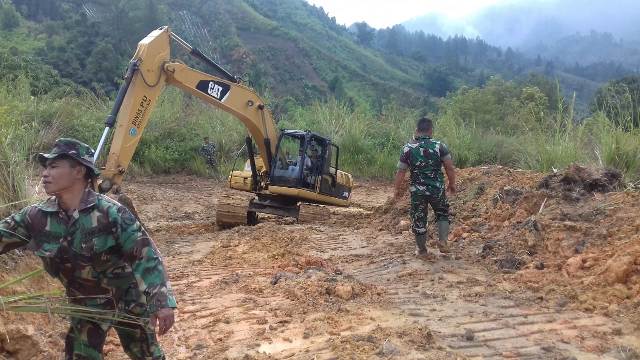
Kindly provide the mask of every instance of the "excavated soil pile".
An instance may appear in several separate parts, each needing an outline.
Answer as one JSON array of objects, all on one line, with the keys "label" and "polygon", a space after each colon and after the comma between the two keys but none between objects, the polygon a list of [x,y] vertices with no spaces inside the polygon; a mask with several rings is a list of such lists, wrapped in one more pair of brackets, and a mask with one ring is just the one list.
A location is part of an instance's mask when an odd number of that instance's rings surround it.
[{"label": "excavated soil pile", "polygon": [[[496,271],[509,274],[518,283],[534,289],[542,297],[553,297],[562,306],[573,304],[582,309],[631,316],[639,319],[640,295],[640,193],[621,191],[623,185],[620,173],[609,170],[595,170],[573,165],[563,171],[549,175],[495,166],[460,170],[458,182],[459,193],[450,200],[454,216],[451,237],[455,255],[472,260],[482,260]],[[387,203],[376,210],[378,230],[390,229],[396,233],[409,231],[408,210],[409,199],[406,195],[397,205]],[[434,239],[436,230],[430,216],[429,236]]]},{"label": "excavated soil pile", "polygon": [[[66,330],[66,322],[61,321],[56,315],[25,315],[18,313],[4,312],[0,304],[0,359],[29,360],[43,358],[56,358],[61,350],[60,343],[51,337],[56,334],[63,336]],[[0,256],[0,283],[4,283],[29,272],[41,266],[41,261],[31,254],[17,251]],[[41,292],[49,292],[61,289],[60,285],[44,274],[7,287],[0,292],[0,296],[11,296]]]},{"label": "excavated soil pile", "polygon": [[252,282],[253,291],[263,294],[269,292],[285,294],[288,299],[307,306],[306,311],[312,308],[328,306],[337,306],[344,301],[355,301],[368,302],[382,294],[382,290],[370,285],[363,284],[322,258],[309,255],[304,243],[315,234],[320,233],[319,229],[301,227],[294,232],[278,224],[265,222],[253,227],[237,227],[221,234],[219,245],[222,251],[213,250],[206,260],[217,266],[237,266],[240,262],[245,266],[260,269],[259,273],[271,277],[270,282],[258,283]]}]

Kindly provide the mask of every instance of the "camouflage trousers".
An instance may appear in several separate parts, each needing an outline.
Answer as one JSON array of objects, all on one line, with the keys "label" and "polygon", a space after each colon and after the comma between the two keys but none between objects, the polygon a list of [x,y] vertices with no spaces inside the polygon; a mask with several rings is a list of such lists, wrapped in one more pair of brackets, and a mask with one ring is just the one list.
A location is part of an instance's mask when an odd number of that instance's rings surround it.
[{"label": "camouflage trousers", "polygon": [[418,191],[411,191],[411,200],[410,215],[412,223],[412,232],[416,235],[422,235],[427,233],[427,226],[428,206],[431,206],[436,216],[437,221],[449,221],[449,205],[444,190],[439,190],[437,196],[428,192]]},{"label": "camouflage trousers", "polygon": [[65,360],[99,360],[103,359],[102,352],[108,331],[112,327],[116,330],[122,346],[127,355],[132,359],[137,360],[164,360],[165,357],[160,346],[157,341],[154,330],[145,325],[137,325],[105,322],[101,323],[71,317],[71,326],[67,334],[65,342]]}]

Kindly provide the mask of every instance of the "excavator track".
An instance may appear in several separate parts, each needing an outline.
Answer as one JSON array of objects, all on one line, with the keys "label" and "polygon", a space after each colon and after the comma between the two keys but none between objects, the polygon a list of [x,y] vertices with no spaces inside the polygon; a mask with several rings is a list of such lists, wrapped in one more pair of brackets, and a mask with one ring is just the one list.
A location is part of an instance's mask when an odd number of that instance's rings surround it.
[{"label": "excavator track", "polygon": [[312,223],[325,221],[330,219],[331,214],[329,208],[325,206],[305,203],[299,205],[298,223]]},{"label": "excavator track", "polygon": [[223,196],[218,199],[218,202],[216,212],[216,225],[221,228],[228,228],[243,225],[255,225],[257,222],[257,213],[252,211],[248,211],[248,203],[246,199],[235,198],[228,196]]}]

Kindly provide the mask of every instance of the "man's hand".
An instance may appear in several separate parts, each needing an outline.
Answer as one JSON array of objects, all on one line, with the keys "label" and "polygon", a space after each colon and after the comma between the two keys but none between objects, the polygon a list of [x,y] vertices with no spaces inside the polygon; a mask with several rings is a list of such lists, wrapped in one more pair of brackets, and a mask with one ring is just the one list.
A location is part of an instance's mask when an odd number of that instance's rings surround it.
[{"label": "man's hand", "polygon": [[452,195],[456,194],[456,190],[457,191],[455,182],[456,182],[455,168],[453,164],[453,162],[450,156],[448,156],[444,161],[444,166],[447,177],[448,184],[447,187],[447,191]]},{"label": "man's hand", "polygon": [[396,174],[394,184],[394,189],[393,202],[396,203],[398,202],[402,196],[402,195],[406,190],[405,183],[406,169],[399,169]]},{"label": "man's hand", "polygon": [[172,308],[162,308],[155,313],[151,315],[150,320],[150,325],[155,331],[157,323],[158,327],[157,334],[159,335],[163,335],[168,332],[168,331],[173,325],[175,320],[174,317],[174,312]]},{"label": "man's hand", "polygon": [[457,191],[456,184],[453,182],[449,182],[447,187],[447,191],[452,195],[455,195]]},{"label": "man's hand", "polygon": [[393,207],[397,204],[398,200],[398,199],[395,195],[389,196],[388,196],[384,204],[385,207]]}]

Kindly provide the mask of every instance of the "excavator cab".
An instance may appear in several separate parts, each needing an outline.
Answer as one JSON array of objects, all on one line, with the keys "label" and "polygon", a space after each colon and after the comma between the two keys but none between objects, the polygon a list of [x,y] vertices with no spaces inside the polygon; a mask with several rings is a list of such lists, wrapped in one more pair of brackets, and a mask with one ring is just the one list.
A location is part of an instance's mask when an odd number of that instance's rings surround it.
[{"label": "excavator cab", "polygon": [[[325,219],[329,212],[317,204],[327,205],[348,206],[353,181],[351,175],[338,169],[339,147],[332,143],[331,140],[309,131],[291,130],[281,130],[269,166],[266,181],[266,191],[254,191],[256,196],[250,201],[248,207],[244,207],[233,199],[219,200],[216,221],[219,226],[224,227],[242,224],[256,224],[259,213],[295,218],[301,221]],[[256,165],[256,158],[250,138],[246,140],[249,160],[244,171],[234,171],[230,178],[231,188],[245,191],[258,182],[261,166]]]},{"label": "excavator cab", "polygon": [[338,184],[338,169],[339,147],[326,138],[310,131],[284,130],[280,135],[276,149],[276,156],[274,156],[270,178],[270,186],[284,187],[294,189],[301,189],[321,195],[347,200],[351,190]]}]

